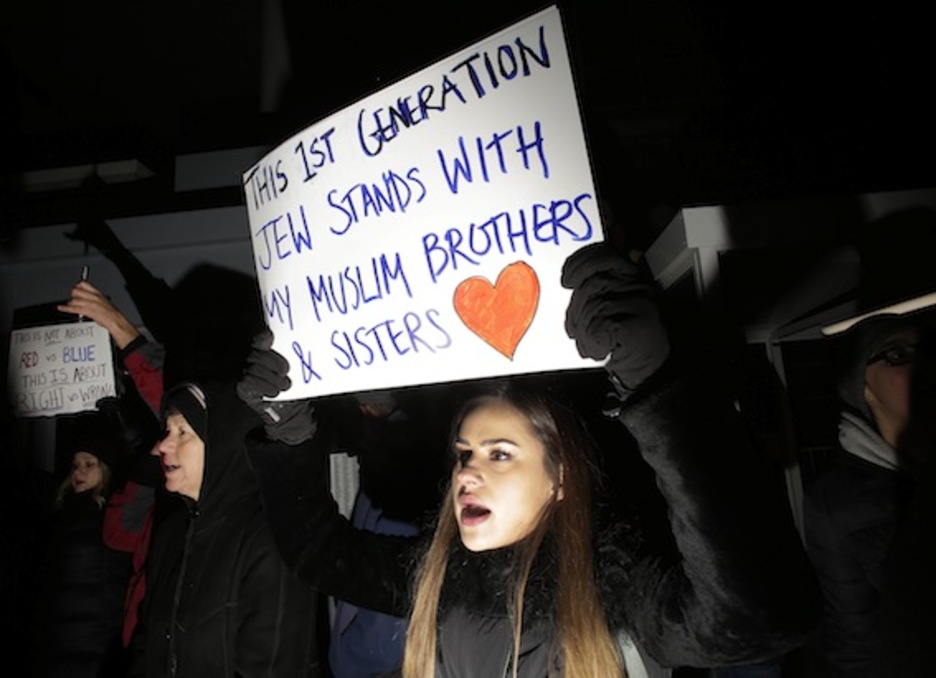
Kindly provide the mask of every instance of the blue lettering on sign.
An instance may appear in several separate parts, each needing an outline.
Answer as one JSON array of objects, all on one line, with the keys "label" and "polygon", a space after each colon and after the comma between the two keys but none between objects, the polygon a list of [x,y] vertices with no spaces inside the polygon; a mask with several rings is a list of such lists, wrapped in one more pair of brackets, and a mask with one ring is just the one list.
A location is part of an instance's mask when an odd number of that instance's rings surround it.
[{"label": "blue lettering on sign", "polygon": [[256,166],[251,169],[245,180],[250,189],[249,193],[253,200],[254,209],[258,209],[265,204],[278,198],[281,193],[285,191],[288,185],[288,178],[282,168],[282,160],[280,159],[273,165]]},{"label": "blue lettering on sign", "polygon": [[68,346],[63,346],[62,353],[62,363],[93,362],[95,359],[95,345],[82,346],[84,347]]},{"label": "blue lettering on sign", "polygon": [[298,341],[293,341],[292,346],[293,351],[300,361],[301,373],[303,383],[308,384],[314,378],[318,380],[322,380],[320,374],[313,368],[311,352],[305,351]]},{"label": "blue lettering on sign", "polygon": [[[487,94],[486,85],[492,89],[498,88],[500,84],[497,78],[497,72],[506,80],[513,80],[520,72],[525,78],[531,74],[531,59],[544,68],[550,68],[550,61],[545,39],[545,26],[539,26],[539,49],[538,53],[519,37],[515,38],[516,52],[510,44],[498,46],[495,66],[489,52],[475,53],[451,69],[453,73],[464,67],[479,99]],[[478,60],[485,67],[483,72],[476,68]],[[517,58],[519,53],[519,63]]]},{"label": "blue lettering on sign", "polygon": [[270,291],[269,297],[263,299],[264,307],[267,315],[271,320],[275,317],[280,324],[287,323],[290,330],[294,329],[293,322],[293,317],[291,305],[291,297],[289,285],[285,284],[282,289],[274,288]]},{"label": "blue lettering on sign", "polygon": [[[469,102],[466,92],[471,93],[479,100],[503,84],[519,77],[530,77],[534,72],[534,68],[549,69],[551,65],[545,34],[545,26],[540,25],[538,33],[538,45],[527,45],[521,36],[492,50],[472,54],[457,64],[445,75],[437,88],[430,84],[420,86],[414,95],[399,97],[394,105],[371,110],[361,109],[358,114],[357,126],[359,143],[363,152],[372,157],[380,153],[384,146],[398,137],[402,132],[428,120],[433,116],[444,113],[453,96],[463,105]],[[460,85],[461,76],[467,79],[468,84]]]},{"label": "blue lettering on sign", "polygon": [[270,270],[275,260],[279,261],[288,258],[293,252],[300,253],[304,250],[313,250],[311,233],[304,206],[299,204],[299,214],[295,216],[287,211],[285,215],[285,223],[283,223],[283,215],[278,216],[262,225],[255,233],[254,248],[257,253],[257,262],[263,270]]},{"label": "blue lettering on sign", "polygon": [[359,327],[352,331],[334,330],[331,336],[331,343],[337,354],[334,360],[336,365],[343,370],[372,365],[379,360],[385,363],[396,357],[423,351],[434,353],[449,347],[452,342],[451,337],[439,322],[439,312],[435,309],[429,308],[421,315],[415,312],[408,312],[400,319],[390,319],[379,322],[369,327]]},{"label": "blue lettering on sign", "polygon": [[407,129],[429,119],[431,111],[444,112],[447,105],[447,98],[453,93],[462,104],[467,102],[457,85],[446,76],[442,80],[441,87],[437,90],[431,85],[422,86],[418,91],[415,105],[411,102],[412,96],[401,97],[396,101],[396,107],[380,108],[370,111],[363,109],[359,110],[357,127],[359,142],[365,154],[372,157],[380,153],[385,143],[392,141],[403,129]]},{"label": "blue lettering on sign", "polygon": [[311,139],[307,145],[305,140],[300,140],[294,149],[294,153],[299,156],[303,163],[304,175],[303,182],[311,181],[318,174],[318,170],[326,164],[333,164],[335,160],[331,143],[331,136],[336,129],[333,127],[322,134]]},{"label": "blue lettering on sign", "polygon": [[342,215],[341,225],[329,227],[331,231],[337,235],[343,235],[355,224],[368,217],[379,217],[386,212],[397,213],[405,213],[411,204],[422,202],[426,195],[426,187],[419,177],[419,168],[413,166],[402,176],[391,169],[381,175],[381,183],[359,183],[346,190],[342,196],[338,190],[329,191],[327,198],[328,204]]},{"label": "blue lettering on sign", "polygon": [[[529,171],[534,164],[541,171],[544,178],[549,178],[549,166],[545,155],[541,123],[537,120],[534,124],[532,137],[528,139],[522,126],[504,132],[491,134],[490,138],[475,137],[474,152],[470,158],[463,136],[458,139],[459,153],[448,158],[442,149],[437,149],[437,154],[450,191],[454,194],[458,194],[460,178],[469,183],[473,182],[475,177],[474,168],[480,173],[480,179],[485,182],[491,182],[490,169],[498,170],[502,176],[509,173],[508,158],[517,156],[522,160],[523,169]],[[505,143],[515,136],[515,141],[507,150],[515,155],[505,157]]]},{"label": "blue lettering on sign", "polygon": [[344,315],[365,305],[390,295],[394,290],[393,282],[402,284],[408,297],[412,297],[410,285],[402,265],[400,254],[396,253],[390,260],[386,254],[371,258],[371,265],[367,273],[358,265],[345,267],[340,273],[318,275],[316,279],[306,275],[307,284],[316,319],[321,322],[321,304],[331,313],[338,313]]},{"label": "blue lettering on sign", "polygon": [[479,265],[481,258],[490,253],[521,253],[527,257],[533,256],[532,244],[541,243],[559,246],[566,242],[584,242],[590,240],[594,232],[592,222],[582,207],[582,203],[594,199],[591,194],[583,193],[571,200],[563,199],[552,200],[549,204],[535,204],[514,214],[503,212],[495,215],[483,222],[473,222],[462,228],[450,228],[441,233],[428,232],[422,237],[423,251],[432,281],[436,282],[446,269],[458,270],[459,262],[473,266]]}]

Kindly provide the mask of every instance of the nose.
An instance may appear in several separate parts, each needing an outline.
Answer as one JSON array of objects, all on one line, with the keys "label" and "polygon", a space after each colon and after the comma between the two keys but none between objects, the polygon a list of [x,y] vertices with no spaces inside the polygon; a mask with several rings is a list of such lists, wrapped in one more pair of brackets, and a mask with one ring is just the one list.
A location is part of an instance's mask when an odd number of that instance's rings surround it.
[{"label": "nose", "polygon": [[167,453],[170,451],[171,444],[170,439],[171,436],[167,433],[164,437],[160,439],[154,450],[155,455]]},{"label": "nose", "polygon": [[457,469],[455,475],[456,486],[470,488],[478,486],[482,483],[481,475],[470,450],[459,452]]}]

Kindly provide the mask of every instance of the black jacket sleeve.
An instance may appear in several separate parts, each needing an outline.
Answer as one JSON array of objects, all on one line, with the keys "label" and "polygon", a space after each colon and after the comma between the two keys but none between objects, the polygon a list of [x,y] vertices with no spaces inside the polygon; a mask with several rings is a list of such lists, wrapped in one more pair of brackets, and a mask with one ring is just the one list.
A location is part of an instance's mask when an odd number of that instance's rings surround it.
[{"label": "black jacket sleeve", "polygon": [[699,375],[667,375],[641,396],[629,400],[619,418],[636,441],[643,459],[652,467],[660,491],[668,506],[669,522],[676,548],[671,555],[641,554],[622,575],[619,617],[643,649],[664,666],[708,667],[759,662],[775,658],[803,643],[819,621],[821,602],[815,580],[784,495],[781,473],[772,473],[726,393],[721,395],[717,382]]},{"label": "black jacket sleeve", "polygon": [[401,537],[375,534],[355,528],[339,511],[328,489],[328,454],[317,447],[315,440],[294,446],[253,437],[248,447],[251,466],[260,486],[267,518],[278,547],[285,562],[300,578],[324,593],[358,606],[396,616],[406,616],[409,610],[409,587],[417,565],[423,537]]}]

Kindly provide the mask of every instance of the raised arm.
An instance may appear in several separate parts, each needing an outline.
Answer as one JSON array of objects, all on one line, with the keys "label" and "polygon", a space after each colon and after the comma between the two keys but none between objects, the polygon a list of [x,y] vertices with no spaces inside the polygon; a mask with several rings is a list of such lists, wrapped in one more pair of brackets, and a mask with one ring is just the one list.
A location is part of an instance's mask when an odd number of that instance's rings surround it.
[{"label": "raised arm", "polygon": [[85,317],[95,322],[108,331],[118,349],[123,349],[140,335],[139,331],[107,298],[98,288],[86,281],[79,281],[72,289],[69,301],[57,307],[59,311]]},{"label": "raised arm", "polygon": [[670,527],[679,553],[676,559],[647,557],[638,564],[627,601],[639,641],[659,662],[672,666],[716,666],[776,659],[803,643],[818,623],[821,601],[812,571],[793,523],[779,473],[772,473],[760,450],[756,450],[730,399],[701,375],[673,374],[624,405],[619,419],[636,440],[642,457],[655,471],[657,485],[668,506]]},{"label": "raised arm", "polygon": [[99,219],[86,219],[78,222],[74,231],[66,234],[69,239],[82,242],[95,248],[116,266],[124,278],[125,286],[141,315],[144,324],[157,342],[166,343],[169,339],[175,324],[175,309],[171,301],[173,292],[164,280],[155,277],[142,263],[120,240],[106,221]]},{"label": "raised arm", "polygon": [[380,535],[358,529],[341,515],[328,487],[328,454],[317,445],[315,411],[310,401],[272,401],[266,400],[289,388],[288,362],[271,349],[272,336],[265,332],[255,340],[244,377],[238,386],[239,396],[265,420],[264,433],[249,441],[248,452],[250,463],[259,484],[268,522],[283,559],[299,578],[325,593],[358,606],[396,616],[406,616],[409,605],[409,584],[419,552],[420,538]]},{"label": "raised arm", "polygon": [[599,244],[580,249],[565,264],[562,283],[573,291],[567,316],[567,329],[583,355],[607,359],[606,368],[621,404],[618,416],[656,476],[656,483],[665,500],[676,554],[615,554],[613,549],[602,554],[615,592],[610,617],[622,623],[648,653],[663,665],[706,667],[776,658],[802,643],[818,621],[819,603],[815,582],[784,497],[779,474],[772,474],[762,453],[756,449],[717,372],[679,368],[669,356],[669,343],[653,297],[653,290],[636,266]]},{"label": "raised arm", "polygon": [[149,341],[99,289],[87,281],[80,281],[72,288],[69,301],[57,307],[60,311],[87,318],[95,322],[109,333],[118,351],[118,355],[130,374],[140,395],[155,415],[159,417],[164,385],[163,381],[164,349],[158,344]]}]

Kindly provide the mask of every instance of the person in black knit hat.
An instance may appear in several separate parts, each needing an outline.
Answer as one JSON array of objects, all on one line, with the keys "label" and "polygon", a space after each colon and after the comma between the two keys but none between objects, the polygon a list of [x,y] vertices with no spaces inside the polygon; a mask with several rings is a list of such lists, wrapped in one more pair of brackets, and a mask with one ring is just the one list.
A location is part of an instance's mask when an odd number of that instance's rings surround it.
[{"label": "person in black knit hat", "polygon": [[133,640],[131,676],[197,676],[201,678],[262,675],[319,676],[315,646],[315,591],[297,580],[283,564],[263,517],[259,494],[248,468],[243,437],[258,420],[236,397],[233,385],[184,382],[167,391],[164,401],[166,435],[157,446],[167,490],[179,496],[187,509],[172,512],[155,530],[146,566],[147,587],[139,625]]}]

